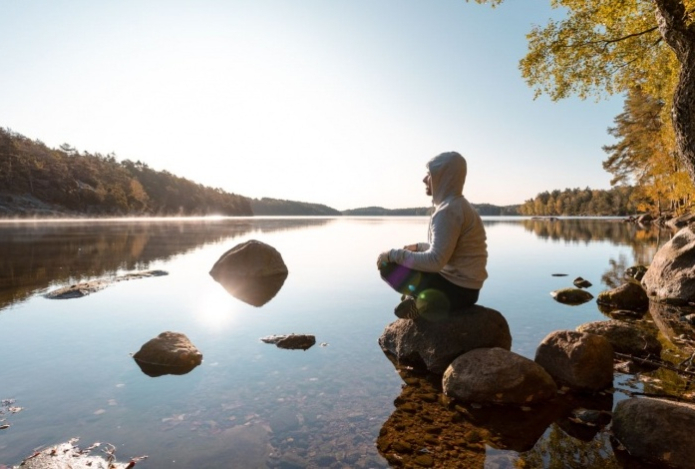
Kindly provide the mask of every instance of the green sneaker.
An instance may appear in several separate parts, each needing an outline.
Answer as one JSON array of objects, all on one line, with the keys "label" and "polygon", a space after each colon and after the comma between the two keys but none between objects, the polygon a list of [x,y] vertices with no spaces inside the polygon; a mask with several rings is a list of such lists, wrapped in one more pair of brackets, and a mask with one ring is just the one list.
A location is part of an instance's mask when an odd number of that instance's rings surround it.
[{"label": "green sneaker", "polygon": [[402,319],[409,319],[413,320],[419,317],[420,313],[417,307],[416,302],[414,298],[410,296],[406,296],[396,307],[394,311],[396,316]]}]

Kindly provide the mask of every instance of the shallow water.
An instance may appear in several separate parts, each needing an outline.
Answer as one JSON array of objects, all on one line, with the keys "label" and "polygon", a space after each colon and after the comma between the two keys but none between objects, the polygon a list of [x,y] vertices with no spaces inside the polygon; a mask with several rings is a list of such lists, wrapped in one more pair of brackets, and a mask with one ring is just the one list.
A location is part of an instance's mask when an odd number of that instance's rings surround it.
[{"label": "shallow water", "polygon": [[[2,416],[11,427],[0,431],[0,466],[18,464],[38,447],[57,444],[78,436],[84,447],[101,441],[116,445],[119,460],[148,455],[138,466],[156,468],[355,467],[389,467],[374,443],[393,410],[404,382],[376,343],[385,326],[395,319],[392,312],[400,297],[380,280],[375,264],[378,252],[425,239],[427,218],[400,218],[264,218],[0,223],[0,399],[13,399],[22,412]],[[549,296],[550,291],[569,286],[578,275],[592,282],[592,295],[618,284],[624,268],[636,263],[647,263],[667,235],[609,219],[546,220],[486,218],[490,274],[478,303],[499,311],[507,318],[513,338],[512,351],[533,359],[538,343],[550,332],[605,318],[593,301],[579,306],[560,305]],[[289,276],[275,297],[259,309],[230,296],[207,272],[225,251],[248,239],[258,239],[278,249],[289,269]],[[486,445],[484,467],[511,467],[522,458],[531,467],[617,467],[604,431],[583,442],[554,425],[540,428],[539,438],[510,451],[511,445]],[[185,333],[204,355],[204,363],[186,375],[150,377],[141,372],[130,355],[148,340],[167,330]],[[120,282],[82,299],[48,300],[41,294],[80,281],[108,277],[144,269],[163,269],[167,276]],[[283,350],[258,340],[271,334],[303,333],[316,335],[317,345],[307,350]],[[619,375],[613,401],[622,398]]]}]

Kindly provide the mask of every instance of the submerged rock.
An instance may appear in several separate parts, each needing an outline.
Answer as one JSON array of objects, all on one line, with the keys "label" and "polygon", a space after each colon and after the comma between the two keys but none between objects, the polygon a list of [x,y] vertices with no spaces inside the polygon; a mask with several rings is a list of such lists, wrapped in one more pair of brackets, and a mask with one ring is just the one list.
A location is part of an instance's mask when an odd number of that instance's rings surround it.
[{"label": "submerged rock", "polygon": [[266,343],[271,343],[276,345],[277,347],[287,349],[299,349],[306,350],[316,344],[315,336],[303,334],[290,334],[288,335],[274,335],[261,338],[260,340]]},{"label": "submerged rock", "polygon": [[683,469],[693,467],[693,459],[695,444],[695,405],[648,398],[632,398],[618,402],[613,414],[612,432],[614,436],[627,450],[632,456],[663,467]]},{"label": "submerged rock", "polygon": [[203,356],[184,334],[167,331],[160,334],[143,345],[140,350],[133,355],[134,359],[144,373],[153,377],[169,374],[179,375],[188,373],[202,363]]},{"label": "submerged rock", "polygon": [[450,314],[447,319],[441,319],[437,321],[399,319],[387,326],[378,341],[385,354],[397,365],[412,366],[417,369],[441,375],[455,358],[473,349],[497,347],[510,350],[512,341],[508,324],[503,315],[496,310],[478,305]]},{"label": "submerged rock", "polygon": [[570,305],[578,305],[583,304],[593,299],[593,295],[587,291],[577,288],[566,288],[557,290],[550,293],[551,295],[557,302]]},{"label": "submerged rock", "polygon": [[61,468],[84,469],[129,469],[135,465],[135,461],[146,458],[146,456],[135,458],[126,463],[120,463],[110,458],[108,460],[100,456],[95,456],[90,454],[91,450],[98,451],[102,449],[100,443],[95,443],[87,449],[81,449],[75,445],[77,438],[70,440],[70,441],[51,446],[35,452],[24,459],[20,465],[21,469],[57,469]]},{"label": "submerged rock", "polygon": [[442,383],[445,394],[465,402],[529,405],[545,401],[556,396],[557,387],[551,376],[537,363],[513,352],[500,348],[479,348],[468,352],[455,359],[444,372]]},{"label": "submerged rock", "polygon": [[150,270],[148,271],[134,272],[111,278],[94,280],[80,283],[60,288],[47,293],[44,297],[48,299],[70,299],[83,297],[101,290],[117,282],[168,275],[167,271],[157,270]]},{"label": "submerged rock", "polygon": [[674,237],[658,250],[641,282],[649,297],[657,301],[666,302],[678,305],[682,305],[695,301],[695,227],[689,226],[680,230]]},{"label": "submerged rock", "polygon": [[649,300],[645,291],[640,284],[633,282],[628,282],[618,287],[600,293],[597,298],[597,303],[607,309],[619,309],[639,311],[645,311],[649,305]]},{"label": "submerged rock", "polygon": [[288,275],[288,270],[280,254],[275,248],[257,240],[250,240],[236,246],[223,254],[210,270],[210,275],[228,291],[231,295],[240,300],[257,307],[265,304],[273,298],[282,287]]},{"label": "submerged rock", "polygon": [[566,385],[577,390],[588,391],[597,391],[607,388],[612,384],[613,376],[613,349],[607,338],[598,335],[574,331],[555,331],[547,335],[536,350],[535,361],[540,365],[551,375],[558,385]]}]

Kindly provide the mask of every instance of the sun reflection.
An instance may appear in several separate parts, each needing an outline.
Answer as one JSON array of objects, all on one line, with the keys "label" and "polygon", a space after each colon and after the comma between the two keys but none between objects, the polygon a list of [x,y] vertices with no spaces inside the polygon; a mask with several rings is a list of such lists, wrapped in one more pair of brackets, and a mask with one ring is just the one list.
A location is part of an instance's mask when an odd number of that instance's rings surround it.
[{"label": "sun reflection", "polygon": [[230,297],[223,291],[212,293],[207,297],[201,299],[195,307],[195,316],[198,322],[203,325],[206,329],[219,332],[229,329],[237,319],[236,308],[236,302],[230,302]]}]

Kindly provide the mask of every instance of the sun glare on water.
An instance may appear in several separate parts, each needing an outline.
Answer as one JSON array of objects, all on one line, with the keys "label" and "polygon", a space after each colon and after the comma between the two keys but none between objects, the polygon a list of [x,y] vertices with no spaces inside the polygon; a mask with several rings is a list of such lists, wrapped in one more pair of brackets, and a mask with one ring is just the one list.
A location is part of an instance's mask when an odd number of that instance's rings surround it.
[{"label": "sun glare on water", "polygon": [[240,303],[236,300],[232,298],[221,288],[219,292],[212,292],[206,297],[201,299],[194,308],[196,321],[201,324],[204,328],[211,331],[222,332],[229,330],[236,322],[239,316],[235,314]]}]

